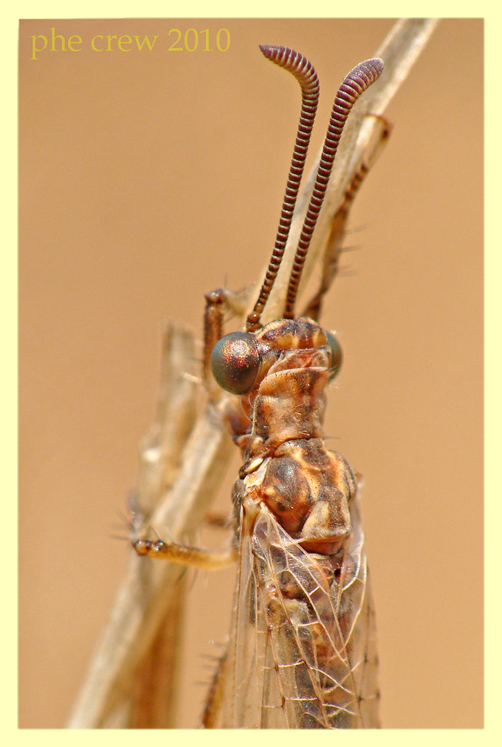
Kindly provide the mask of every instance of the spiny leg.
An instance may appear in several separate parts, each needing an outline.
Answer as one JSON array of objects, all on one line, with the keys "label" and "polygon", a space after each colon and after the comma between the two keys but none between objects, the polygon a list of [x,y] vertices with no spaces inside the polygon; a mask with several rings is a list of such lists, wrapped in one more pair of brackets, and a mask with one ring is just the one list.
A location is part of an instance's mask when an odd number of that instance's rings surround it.
[{"label": "spiny leg", "polygon": [[221,395],[221,389],[215,381],[211,368],[211,354],[216,344],[223,336],[224,319],[225,313],[229,311],[239,315],[243,313],[244,305],[240,297],[242,294],[234,293],[226,289],[219,288],[205,295],[206,305],[204,312],[203,343],[203,380],[212,402],[217,402]]},{"label": "spiny leg", "polygon": [[379,134],[377,142],[367,161],[363,161],[358,168],[345,192],[342,203],[333,216],[330,232],[324,251],[321,279],[318,290],[307,305],[301,315],[319,321],[323,299],[338,273],[340,256],[343,251],[342,244],[345,234],[346,225],[349,213],[357,193],[388,140],[392,131],[392,124],[382,115],[368,113],[367,116],[375,117],[381,122],[382,128]]},{"label": "spiny leg", "polygon": [[226,649],[223,655],[219,659],[217,667],[214,673],[202,717],[202,727],[207,729],[210,728],[217,728],[217,724],[219,715],[223,701],[224,690],[225,686],[226,667],[228,656],[228,649]]},{"label": "spiny leg", "polygon": [[227,551],[220,553],[208,550],[186,546],[175,543],[166,543],[160,540],[154,541],[143,539],[138,539],[131,542],[138,555],[164,559],[177,563],[200,569],[211,570],[216,570],[233,564],[237,558],[236,552],[232,547]]}]

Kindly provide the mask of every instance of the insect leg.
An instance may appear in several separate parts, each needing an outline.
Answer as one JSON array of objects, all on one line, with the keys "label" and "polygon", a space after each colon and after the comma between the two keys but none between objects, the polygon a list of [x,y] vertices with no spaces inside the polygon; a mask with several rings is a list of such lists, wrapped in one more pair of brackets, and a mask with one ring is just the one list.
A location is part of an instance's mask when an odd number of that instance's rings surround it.
[{"label": "insect leg", "polygon": [[216,671],[214,673],[212,681],[202,717],[202,727],[207,729],[210,728],[217,728],[218,719],[221,709],[224,692],[226,670],[226,666],[228,658],[228,648],[219,660]]},{"label": "insect leg", "polygon": [[192,567],[208,570],[216,570],[232,564],[237,560],[235,550],[231,548],[227,551],[222,553],[181,545],[174,543],[166,543],[160,540],[154,541],[143,539],[137,539],[132,544],[138,555],[146,555],[152,558],[160,558]]},{"label": "insect leg", "polygon": [[222,390],[216,382],[211,369],[211,354],[215,345],[223,336],[223,325],[225,312],[229,311],[237,315],[242,315],[245,307],[245,302],[239,297],[243,294],[236,294],[226,289],[217,289],[205,295],[206,305],[204,312],[204,339],[203,362],[203,380],[212,402],[216,403],[222,394]]},{"label": "insect leg", "polygon": [[342,245],[345,235],[346,225],[351,206],[361,185],[383,149],[390,136],[392,129],[391,123],[382,115],[374,114],[367,114],[371,116],[377,118],[381,124],[381,129],[375,146],[366,161],[361,162],[354,174],[346,190],[341,204],[334,214],[329,235],[324,250],[321,280],[318,290],[307,305],[302,315],[318,321],[320,317],[322,302],[325,295],[329,290],[334,279],[338,273],[340,256],[343,251]]},{"label": "insect leg", "polygon": [[220,513],[220,512],[211,511],[206,514],[205,518],[205,522],[207,526],[216,529],[222,529],[227,530],[231,528],[233,519],[232,515]]}]

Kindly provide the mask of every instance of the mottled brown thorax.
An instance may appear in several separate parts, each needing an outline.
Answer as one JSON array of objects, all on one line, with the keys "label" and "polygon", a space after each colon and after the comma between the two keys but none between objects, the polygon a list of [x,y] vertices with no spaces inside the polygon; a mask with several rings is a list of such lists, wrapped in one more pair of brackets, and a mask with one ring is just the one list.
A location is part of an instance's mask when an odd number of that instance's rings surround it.
[{"label": "mottled brown thorax", "polygon": [[280,444],[290,439],[323,437],[322,429],[325,412],[325,397],[324,390],[329,380],[330,350],[325,332],[317,323],[302,318],[295,320],[275,320],[255,334],[261,362],[258,374],[250,392],[233,401],[226,412],[226,418],[234,438],[242,450],[246,463],[258,456],[271,455]]},{"label": "mottled brown thorax", "polygon": [[235,440],[243,451],[244,461],[234,492],[234,500],[239,508],[245,495],[250,496],[256,504],[265,504],[292,538],[300,540],[304,549],[332,556],[338,552],[350,531],[349,501],[355,492],[354,477],[343,457],[327,450],[323,440],[323,425],[326,404],[325,389],[330,380],[331,352],[326,333],[317,323],[305,318],[294,320],[275,320],[255,334],[260,357],[260,367],[252,388],[247,394],[234,399],[226,415]]}]

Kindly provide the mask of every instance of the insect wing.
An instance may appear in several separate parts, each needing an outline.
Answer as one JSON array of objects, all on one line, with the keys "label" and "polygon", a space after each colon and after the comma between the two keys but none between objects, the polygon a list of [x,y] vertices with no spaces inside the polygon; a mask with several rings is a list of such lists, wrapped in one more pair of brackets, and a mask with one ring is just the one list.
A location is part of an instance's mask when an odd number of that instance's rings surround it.
[{"label": "insect wing", "polygon": [[251,532],[241,537],[241,550],[232,629],[227,666],[221,726],[230,728],[378,728],[374,613],[371,599],[357,497],[351,505],[352,532],[341,568],[335,571],[329,557],[310,554],[288,535],[265,506],[261,507]]},{"label": "insect wing", "polygon": [[225,728],[287,728],[280,706],[282,701],[277,701],[278,693],[276,688],[271,690],[271,681],[269,669],[272,661],[271,643],[259,589],[260,575],[253,549],[253,535],[249,532],[241,531],[238,571],[230,638],[224,673],[224,694],[221,710],[219,727]]}]

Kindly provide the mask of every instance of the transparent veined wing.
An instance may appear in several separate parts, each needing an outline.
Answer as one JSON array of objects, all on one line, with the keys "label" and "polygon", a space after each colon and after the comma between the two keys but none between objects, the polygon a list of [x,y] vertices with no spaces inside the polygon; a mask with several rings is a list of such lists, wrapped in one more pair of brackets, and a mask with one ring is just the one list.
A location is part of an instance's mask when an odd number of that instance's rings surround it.
[{"label": "transparent veined wing", "polygon": [[225,728],[378,728],[378,697],[374,615],[366,562],[358,501],[356,496],[350,506],[352,531],[345,549],[342,563],[337,565],[330,557],[306,552],[281,526],[266,506],[244,499],[242,506],[239,566],[231,636],[223,674],[221,708],[217,726]]}]

